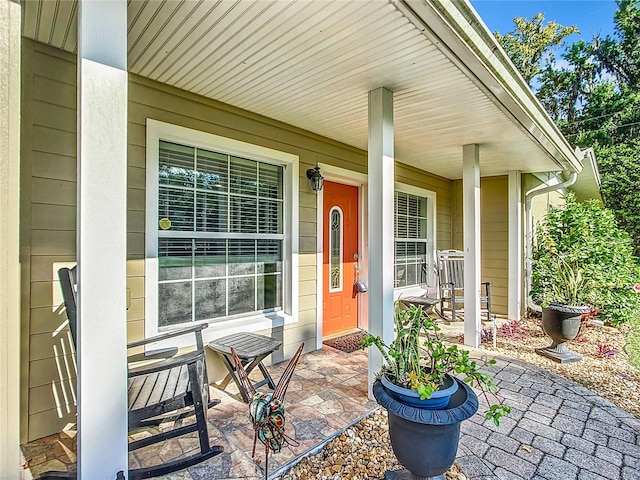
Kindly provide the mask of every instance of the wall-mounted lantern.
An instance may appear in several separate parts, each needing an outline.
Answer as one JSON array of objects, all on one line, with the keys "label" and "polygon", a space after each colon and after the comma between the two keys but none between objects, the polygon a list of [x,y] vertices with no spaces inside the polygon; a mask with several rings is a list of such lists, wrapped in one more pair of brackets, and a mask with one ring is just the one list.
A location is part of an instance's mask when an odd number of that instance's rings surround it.
[{"label": "wall-mounted lantern", "polygon": [[315,167],[306,171],[306,175],[310,182],[310,185],[313,191],[317,193],[322,190],[324,182],[324,177],[321,175],[319,167],[316,165]]}]

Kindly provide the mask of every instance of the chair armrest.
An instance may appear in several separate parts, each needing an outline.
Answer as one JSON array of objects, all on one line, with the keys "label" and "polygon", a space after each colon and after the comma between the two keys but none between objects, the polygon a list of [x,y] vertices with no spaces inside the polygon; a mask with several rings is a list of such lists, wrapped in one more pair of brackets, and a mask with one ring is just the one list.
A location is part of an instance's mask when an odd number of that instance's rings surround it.
[{"label": "chair armrest", "polygon": [[127,356],[128,363],[143,362],[143,361],[156,360],[167,358],[175,356],[178,351],[178,347],[166,347],[152,350],[144,351],[138,353],[132,354]]},{"label": "chair armrest", "polygon": [[128,370],[128,374],[129,378],[148,374],[170,369],[175,367],[192,363],[204,356],[204,350],[196,350],[190,352],[172,357],[168,359],[143,366],[132,368]]},{"label": "chair armrest", "polygon": [[197,333],[208,327],[208,323],[199,324],[183,328],[169,331],[147,338],[138,341],[132,342],[127,344],[127,348],[133,348],[146,345],[152,343],[167,339],[192,333]]}]

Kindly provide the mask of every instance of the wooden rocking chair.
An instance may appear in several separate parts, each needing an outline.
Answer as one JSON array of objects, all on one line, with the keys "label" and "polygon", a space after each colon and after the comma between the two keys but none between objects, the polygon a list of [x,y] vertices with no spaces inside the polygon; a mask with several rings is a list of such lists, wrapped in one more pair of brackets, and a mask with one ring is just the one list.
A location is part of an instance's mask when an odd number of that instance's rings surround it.
[{"label": "wooden rocking chair", "polygon": [[[459,306],[464,306],[464,252],[456,250],[437,251],[438,271],[437,269],[440,306],[439,314],[444,318],[444,314],[445,310],[451,311],[452,321],[456,321],[456,311]],[[481,282],[482,289],[480,299],[481,306],[485,307],[488,321],[492,320],[491,303],[491,282]]]},{"label": "wooden rocking chair", "polygon": [[[208,382],[205,363],[205,353],[201,331],[209,325],[198,324],[186,328],[170,331],[142,340],[128,344],[127,349],[135,349],[156,342],[184,335],[195,334],[196,342],[196,350],[177,355],[177,349],[171,348],[153,352],[149,355],[137,354],[129,357],[128,384],[129,430],[157,425],[164,421],[195,416],[195,422],[128,443],[130,452],[165,440],[194,432],[199,433],[200,453],[148,468],[130,469],[128,478],[133,480],[152,477],[165,474],[188,467],[217,455],[223,451],[222,446],[210,446],[206,416],[207,409],[219,403],[217,399],[209,400]],[[76,340],[76,266],[72,269],[63,268],[58,271],[67,315],[74,344]],[[38,477],[42,479],[69,478],[57,472],[47,472]],[[134,361],[157,359],[152,363],[136,367]]]}]

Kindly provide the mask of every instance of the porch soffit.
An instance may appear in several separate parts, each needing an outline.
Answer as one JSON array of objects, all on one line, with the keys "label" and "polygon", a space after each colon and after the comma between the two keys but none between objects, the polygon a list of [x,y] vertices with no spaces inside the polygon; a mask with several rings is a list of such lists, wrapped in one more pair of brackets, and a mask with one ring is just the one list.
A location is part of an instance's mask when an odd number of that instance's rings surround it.
[{"label": "porch soffit", "polygon": [[[394,92],[395,154],[399,161],[450,179],[462,178],[462,145],[472,143],[480,144],[481,175],[487,176],[504,174],[511,169],[527,172],[559,170],[557,163],[535,142],[391,3],[387,0],[357,1],[289,1],[155,2],[131,0],[128,5],[128,51],[130,72],[272,118],[361,149],[367,150],[368,91],[383,86]],[[77,1],[26,0],[23,4],[23,35],[71,52],[77,49]]]}]

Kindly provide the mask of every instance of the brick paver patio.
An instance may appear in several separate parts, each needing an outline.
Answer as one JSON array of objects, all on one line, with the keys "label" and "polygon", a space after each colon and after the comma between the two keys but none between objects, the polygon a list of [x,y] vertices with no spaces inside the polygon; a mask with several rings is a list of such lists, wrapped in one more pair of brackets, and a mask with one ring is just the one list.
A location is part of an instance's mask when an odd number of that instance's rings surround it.
[{"label": "brick paver patio", "polygon": [[[491,368],[501,394],[512,407],[511,415],[502,419],[499,428],[484,418],[482,400],[479,412],[463,425],[457,461],[472,480],[544,479],[549,480],[640,480],[640,420],[616,407],[592,392],[558,375],[529,364],[495,355],[498,364]],[[271,471],[296,461],[326,442],[347,426],[373,411],[378,405],[366,399],[367,357],[363,351],[348,354],[326,347],[320,351],[303,356],[285,399],[287,407],[287,434],[298,441],[298,446],[288,446],[270,462]],[[250,458],[254,432],[247,418],[246,405],[235,395],[213,390],[214,394],[222,399],[222,404],[210,410],[208,416],[212,443],[224,445],[225,453],[184,471],[162,477],[166,480],[243,479],[256,480],[262,476],[263,454],[258,456],[258,466]],[[66,433],[26,445],[24,451],[33,473],[42,472],[45,464],[58,467],[75,463],[74,446]],[[156,446],[131,458],[132,465],[164,461],[186,453],[197,446],[197,440],[187,438]],[[279,377],[284,366],[271,367],[275,379]]]},{"label": "brick paver patio", "polygon": [[628,480],[640,479],[640,420],[585,388],[554,373],[546,371],[537,366],[495,355],[497,363],[492,370],[500,390],[500,394],[512,407],[512,414],[502,420],[499,428],[483,417],[480,411],[461,427],[461,439],[457,462],[462,465],[464,472],[475,480],[539,479],[558,480],[593,480],[597,479]]}]

